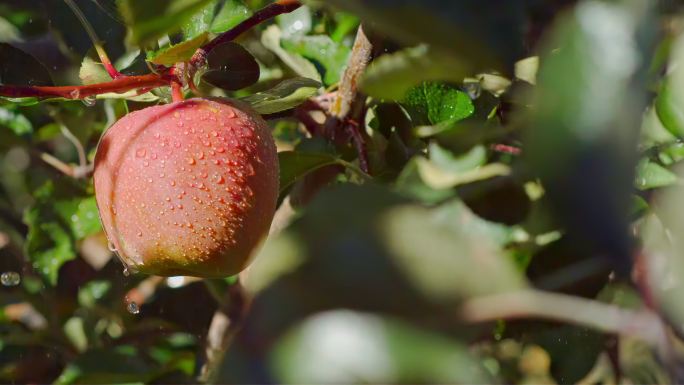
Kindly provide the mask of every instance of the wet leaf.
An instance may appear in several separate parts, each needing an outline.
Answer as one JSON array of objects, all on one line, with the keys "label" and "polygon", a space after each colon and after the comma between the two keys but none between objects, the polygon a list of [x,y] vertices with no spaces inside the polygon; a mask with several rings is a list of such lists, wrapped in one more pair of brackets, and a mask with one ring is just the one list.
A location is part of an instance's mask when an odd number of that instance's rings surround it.
[{"label": "wet leaf", "polygon": [[147,60],[158,65],[171,66],[175,64],[175,63],[188,61],[199,47],[203,45],[208,39],[208,32],[203,32],[188,40],[186,40],[178,44],[155,51],[148,51],[147,56]]},{"label": "wet leaf", "polygon": [[138,45],[147,45],[155,42],[156,39],[168,33],[173,33],[179,31],[182,25],[193,17],[198,11],[211,2],[211,0],[121,0],[117,2],[119,10],[129,28],[127,38],[130,43]]},{"label": "wet leaf", "polygon": [[270,90],[259,92],[244,98],[242,100],[250,104],[255,110],[261,114],[271,114],[290,109],[299,105],[318,92],[318,90],[321,85],[318,81],[306,78],[291,78],[280,83]]},{"label": "wet leaf", "polygon": [[238,90],[250,86],[258,81],[260,72],[258,64],[255,59],[247,50],[237,43],[227,42],[216,47],[207,55],[207,65],[208,69],[202,76],[202,80],[215,86],[227,90]]},{"label": "wet leaf", "polygon": [[227,0],[224,4],[214,19],[209,30],[213,33],[222,33],[234,27],[252,15],[252,11],[240,0]]}]

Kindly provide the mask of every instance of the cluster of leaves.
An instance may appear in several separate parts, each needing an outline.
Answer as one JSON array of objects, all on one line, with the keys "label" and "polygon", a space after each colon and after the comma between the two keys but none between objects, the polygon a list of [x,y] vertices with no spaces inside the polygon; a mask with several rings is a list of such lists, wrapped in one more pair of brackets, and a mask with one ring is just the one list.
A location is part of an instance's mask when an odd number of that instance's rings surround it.
[{"label": "cluster of leaves", "polygon": [[[676,9],[620,1],[537,1],[343,0],[308,4],[211,51],[193,80],[202,93],[243,99],[269,120],[280,151],[281,193],[279,214],[293,212],[296,218],[266,243],[243,282],[253,302],[242,327],[218,368],[218,382],[427,382],[510,383],[628,381],[636,383],[677,381],[683,323],[681,239],[684,232],[678,165],[683,158],[684,44],[675,25],[682,18]],[[80,383],[193,381],[203,360],[203,343],[217,303],[203,283],[190,278],[125,277],[100,228],[90,179],[63,176],[52,167],[88,167],[102,132],[125,113],[171,99],[164,87],[146,92],[98,95],[99,102],[0,98],[0,167],[0,272],[19,272],[22,283],[0,287],[0,382]],[[252,16],[267,0],[98,0],[78,2],[104,41],[118,71],[131,75],[190,60],[197,48]],[[70,10],[61,2],[9,1],[0,5],[0,84],[39,85],[106,82],[110,79]],[[635,336],[603,333],[578,324],[534,320],[470,322],[458,313],[462,305],[480,297],[531,290],[551,291],[629,310],[652,306],[672,329],[662,350]],[[373,46],[372,60],[359,84],[361,106],[345,117],[342,136],[323,135],[307,126],[325,123],[320,111],[307,108],[336,90],[351,57],[354,38],[361,22]],[[141,307],[138,315],[129,313],[131,300]],[[359,156],[369,159],[365,172]]]}]

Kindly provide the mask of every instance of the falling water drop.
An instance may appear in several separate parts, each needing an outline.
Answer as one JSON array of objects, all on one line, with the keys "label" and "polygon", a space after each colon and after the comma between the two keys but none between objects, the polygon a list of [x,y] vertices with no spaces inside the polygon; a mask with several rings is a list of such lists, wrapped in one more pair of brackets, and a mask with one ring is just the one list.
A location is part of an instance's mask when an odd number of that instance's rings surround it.
[{"label": "falling water drop", "polygon": [[12,271],[6,271],[8,272],[3,272],[0,276],[0,283],[4,286],[10,287],[11,286],[17,286],[21,281],[21,276],[19,273]]},{"label": "falling water drop", "polygon": [[138,304],[132,301],[127,304],[127,311],[132,314],[139,314],[140,310]]},{"label": "falling water drop", "polygon": [[84,98],[83,97],[82,101],[85,106],[91,107],[95,105],[96,103],[96,97],[94,96],[88,96]]},{"label": "falling water drop", "polygon": [[115,246],[110,240],[108,243],[108,248],[111,252],[115,252],[117,251]]}]

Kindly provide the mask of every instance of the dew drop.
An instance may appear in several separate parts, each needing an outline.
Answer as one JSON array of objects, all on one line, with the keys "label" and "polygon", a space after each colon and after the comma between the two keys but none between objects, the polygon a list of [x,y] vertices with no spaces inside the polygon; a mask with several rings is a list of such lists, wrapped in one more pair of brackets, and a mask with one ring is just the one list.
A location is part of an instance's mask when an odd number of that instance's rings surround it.
[{"label": "dew drop", "polygon": [[189,163],[187,164],[194,165],[196,163],[195,159],[192,157],[190,157],[187,162]]},{"label": "dew drop", "polygon": [[146,153],[146,150],[144,148],[140,148],[136,150],[136,157],[141,158],[145,157]]},{"label": "dew drop", "polygon": [[160,137],[160,133],[157,132],[153,134],[153,135],[155,139],[159,139]]},{"label": "dew drop", "polygon": [[176,184],[175,180],[172,180],[170,183],[171,186],[175,186]]},{"label": "dew drop", "polygon": [[221,147],[220,147],[216,149],[216,152],[220,153],[224,153],[225,152],[225,148]]},{"label": "dew drop", "polygon": [[202,151],[201,150],[198,154],[198,159],[204,159],[204,152]]},{"label": "dew drop", "polygon": [[212,175],[212,180],[213,180],[218,184],[223,184],[225,181],[222,175],[221,175],[217,173]]},{"label": "dew drop", "polygon": [[234,118],[236,115],[235,111],[232,109],[228,109],[227,113],[227,117],[230,118]]},{"label": "dew drop", "polygon": [[211,136],[216,137],[218,136],[218,133],[215,131],[211,131]]},{"label": "dew drop", "polygon": [[8,271],[1,274],[0,275],[0,282],[2,285],[7,287],[16,286],[21,282],[21,275],[18,273],[14,271]]},{"label": "dew drop", "polygon": [[142,237],[143,234],[142,231],[139,231],[137,234],[138,237]]},{"label": "dew drop", "polygon": [[85,106],[90,107],[94,106],[96,103],[96,97],[94,96],[88,96],[84,98],[83,97],[82,101]]},{"label": "dew drop", "polygon": [[138,304],[132,301],[127,304],[127,311],[132,314],[139,314],[140,310]]},{"label": "dew drop", "polygon": [[116,249],[116,248],[112,242],[108,242],[108,247],[109,251],[114,252],[118,251]]}]

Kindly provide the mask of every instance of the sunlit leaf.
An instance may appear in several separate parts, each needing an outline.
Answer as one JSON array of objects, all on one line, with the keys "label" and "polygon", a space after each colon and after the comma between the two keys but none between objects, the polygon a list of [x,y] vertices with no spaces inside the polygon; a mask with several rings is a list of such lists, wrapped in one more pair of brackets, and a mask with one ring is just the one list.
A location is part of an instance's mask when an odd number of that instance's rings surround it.
[{"label": "sunlit leaf", "polygon": [[127,38],[131,44],[145,45],[153,42],[162,35],[180,30],[182,25],[186,22],[198,11],[212,1],[210,0],[121,0],[117,2],[119,10],[125,21],[129,29]]},{"label": "sunlit leaf", "polygon": [[212,33],[222,33],[232,28],[252,15],[251,10],[240,0],[227,0],[212,22],[210,29]]},{"label": "sunlit leaf", "polygon": [[313,79],[303,78],[294,78],[283,81],[270,90],[257,93],[242,99],[253,107],[258,112],[262,114],[270,114],[275,113],[293,108],[299,105],[309,98],[317,93],[321,84]]},{"label": "sunlit leaf", "polygon": [[153,63],[160,65],[171,66],[179,62],[184,62],[189,60],[197,49],[208,40],[208,32],[203,32],[190,39],[175,45],[155,51],[149,51],[147,54],[147,60]]}]

